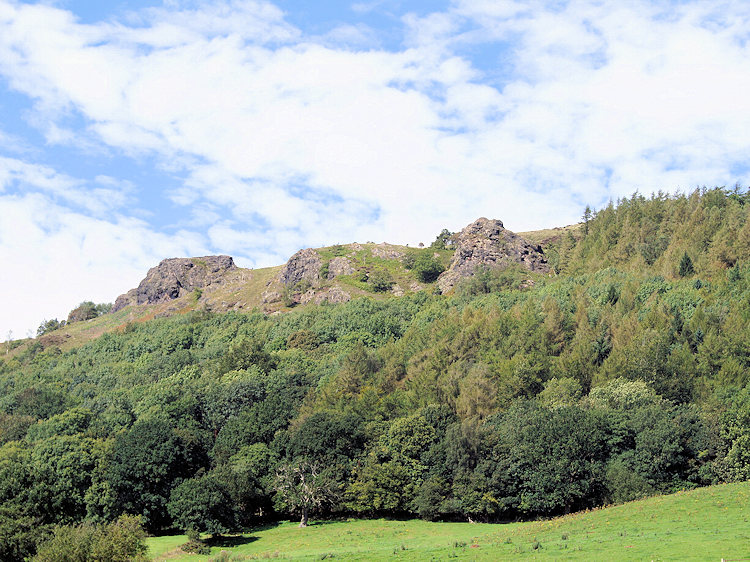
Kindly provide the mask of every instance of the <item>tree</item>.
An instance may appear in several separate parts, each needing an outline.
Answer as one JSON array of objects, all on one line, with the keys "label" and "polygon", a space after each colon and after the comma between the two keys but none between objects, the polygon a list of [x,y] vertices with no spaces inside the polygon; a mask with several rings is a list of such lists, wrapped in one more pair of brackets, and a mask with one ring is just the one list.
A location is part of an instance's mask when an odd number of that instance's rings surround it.
[{"label": "tree", "polygon": [[114,509],[116,513],[142,514],[144,518],[144,523],[150,530],[157,530],[167,525],[170,521],[166,506],[172,489],[180,478],[185,477],[189,468],[184,445],[168,423],[161,420],[138,421],[128,432],[118,436],[113,447],[113,454],[107,477],[108,482],[115,496]]},{"label": "tree", "polygon": [[233,502],[227,489],[210,474],[194,478],[185,481],[172,490],[167,508],[176,526],[187,531],[217,535],[231,531],[235,528],[235,516],[232,506]]},{"label": "tree", "polygon": [[95,304],[90,301],[84,301],[77,307],[69,312],[67,322],[70,323],[89,320],[95,318],[99,315]]},{"label": "tree", "polygon": [[604,416],[573,406],[564,406],[549,410],[540,407],[532,402],[519,402],[508,411],[498,425],[500,444],[497,454],[505,459],[510,478],[515,489],[509,492],[517,510],[525,515],[554,515],[600,504],[606,492],[604,484],[606,459],[609,454]]},{"label": "tree", "polygon": [[390,290],[394,282],[390,273],[384,269],[380,268],[374,270],[368,277],[368,282],[376,292],[384,292]]},{"label": "tree", "polygon": [[281,507],[293,511],[299,512],[301,516],[299,528],[303,528],[307,526],[311,512],[335,501],[338,497],[337,485],[328,471],[324,470],[315,462],[307,460],[283,463],[277,469],[275,487],[277,494],[277,504]]},{"label": "tree", "polygon": [[419,281],[426,283],[434,282],[445,269],[442,263],[428,250],[419,253],[414,262],[413,269]]},{"label": "tree", "polygon": [[437,236],[435,241],[431,244],[430,248],[439,250],[443,249],[447,249],[447,247],[453,245],[454,242],[452,237],[455,234],[444,228],[438,236]]},{"label": "tree", "polygon": [[584,234],[588,236],[589,230],[589,223],[591,219],[593,214],[591,209],[589,205],[586,205],[582,218],[584,222]]},{"label": "tree", "polygon": [[45,320],[40,323],[36,333],[37,337],[41,336],[56,330],[65,326],[65,320],[59,322],[57,319]]},{"label": "tree", "polygon": [[679,268],[679,273],[680,277],[686,277],[694,274],[695,272],[692,260],[686,251],[682,257],[680,261]]}]

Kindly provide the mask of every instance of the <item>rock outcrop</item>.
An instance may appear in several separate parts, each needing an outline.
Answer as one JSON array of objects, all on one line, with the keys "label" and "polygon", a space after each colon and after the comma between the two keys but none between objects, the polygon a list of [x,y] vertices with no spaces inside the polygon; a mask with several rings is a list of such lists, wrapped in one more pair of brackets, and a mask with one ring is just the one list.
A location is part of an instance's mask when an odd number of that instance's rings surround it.
[{"label": "rock outcrop", "polygon": [[279,275],[279,279],[284,286],[292,286],[304,280],[313,285],[317,284],[320,279],[320,271],[322,263],[321,257],[315,249],[308,248],[299,251],[292,256],[284,266]]},{"label": "rock outcrop", "polygon": [[539,272],[549,272],[549,266],[540,246],[534,245],[512,232],[505,229],[501,221],[481,218],[465,228],[456,236],[455,251],[448,270],[441,274],[438,280],[438,286],[443,293],[451,289],[461,280],[474,274],[477,267],[483,266],[495,269],[503,269],[513,264],[520,264],[530,271]]},{"label": "rock outcrop", "polygon": [[137,288],[132,289],[125,294],[118,297],[112,309],[115,312],[129,305],[154,304],[176,299],[197,289],[203,289],[209,286],[222,283],[224,275],[229,271],[237,268],[230,256],[220,255],[190,258],[174,258],[162,260],[156,267],[150,269]]},{"label": "rock outcrop", "polygon": [[353,274],[355,270],[348,257],[335,257],[330,260],[328,271],[328,279],[330,280],[341,275],[349,275]]}]

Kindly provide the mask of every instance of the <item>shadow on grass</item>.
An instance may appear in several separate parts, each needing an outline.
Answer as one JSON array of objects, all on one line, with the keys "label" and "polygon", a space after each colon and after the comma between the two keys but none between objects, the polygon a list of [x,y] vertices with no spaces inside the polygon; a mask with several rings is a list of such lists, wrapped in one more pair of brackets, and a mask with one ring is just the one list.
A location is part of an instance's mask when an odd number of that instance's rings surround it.
[{"label": "shadow on grass", "polygon": [[214,547],[223,547],[230,548],[252,543],[258,540],[258,537],[254,536],[244,536],[240,535],[232,536],[215,536],[210,538],[205,541],[207,545]]},{"label": "shadow on grass", "polygon": [[[280,520],[256,525],[247,529],[245,533],[254,533],[273,529],[283,524],[292,523],[299,524],[299,520]],[[310,527],[314,527],[328,525],[336,523],[340,523],[348,519],[331,519],[329,520],[309,520],[307,526]]]}]

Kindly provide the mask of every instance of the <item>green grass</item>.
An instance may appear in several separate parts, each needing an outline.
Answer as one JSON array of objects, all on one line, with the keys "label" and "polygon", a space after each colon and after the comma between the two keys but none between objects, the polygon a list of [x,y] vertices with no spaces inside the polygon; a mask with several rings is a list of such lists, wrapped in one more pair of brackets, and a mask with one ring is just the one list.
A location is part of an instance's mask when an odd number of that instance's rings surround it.
[{"label": "green grass", "polygon": [[149,538],[150,553],[157,560],[206,560],[226,549],[236,556],[235,560],[273,558],[296,560],[342,559],[351,560],[443,560],[447,559],[484,560],[510,559],[665,560],[748,559],[750,554],[750,482],[704,488],[571,515],[546,521],[503,524],[436,523],[414,520],[357,520],[314,523],[304,530],[289,522],[269,526],[230,540],[235,544],[213,547],[210,556],[185,555],[177,548],[187,539],[183,536]]},{"label": "green grass", "polygon": [[569,231],[577,238],[581,238],[581,232],[583,228],[583,222],[563,227],[558,227],[533,231],[517,232],[518,235],[535,244],[539,244],[544,247],[551,243],[556,243]]}]

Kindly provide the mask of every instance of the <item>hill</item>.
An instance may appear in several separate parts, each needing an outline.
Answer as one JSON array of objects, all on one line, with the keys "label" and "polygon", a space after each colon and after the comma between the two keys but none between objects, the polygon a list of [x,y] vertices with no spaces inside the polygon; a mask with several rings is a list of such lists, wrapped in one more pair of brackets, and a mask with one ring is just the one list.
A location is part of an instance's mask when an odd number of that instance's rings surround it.
[{"label": "hill", "polygon": [[[174,527],[220,534],[288,517],[419,517],[426,520],[491,522],[545,518],[652,495],[750,479],[750,204],[750,196],[737,190],[716,189],[675,196],[632,197],[590,215],[578,229],[566,229],[541,247],[506,231],[498,221],[480,219],[456,235],[444,231],[429,249],[370,244],[302,250],[281,267],[253,272],[236,268],[230,258],[188,258],[163,262],[113,311],[85,321],[93,303],[73,315],[81,319],[7,351],[0,364],[0,559],[24,559],[54,532],[82,522],[101,526],[133,513],[151,533]],[[330,295],[347,293],[338,303]]]}]

